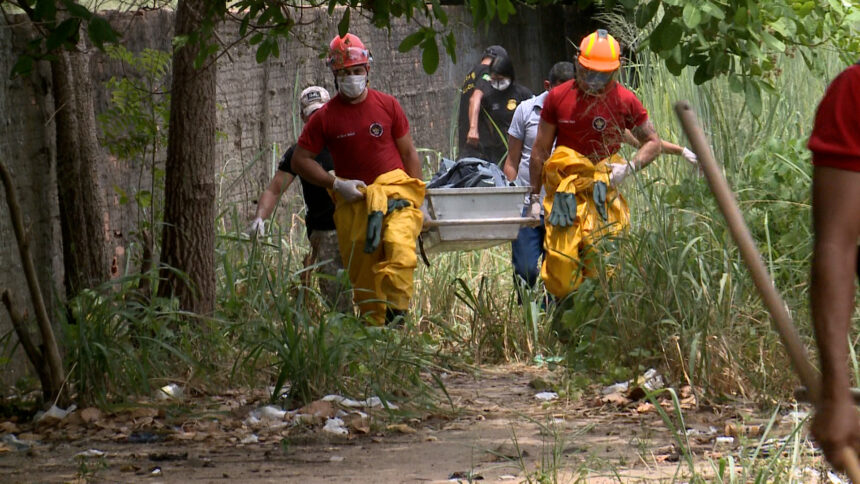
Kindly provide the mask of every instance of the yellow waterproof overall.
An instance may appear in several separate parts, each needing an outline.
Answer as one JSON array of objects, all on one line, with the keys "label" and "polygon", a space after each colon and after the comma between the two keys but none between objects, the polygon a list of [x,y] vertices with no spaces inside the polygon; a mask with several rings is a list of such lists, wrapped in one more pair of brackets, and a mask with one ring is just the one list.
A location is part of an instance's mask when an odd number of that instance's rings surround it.
[{"label": "yellow waterproof overall", "polygon": [[[558,146],[543,166],[542,179],[546,192],[543,204],[548,220],[551,213],[555,194],[561,192],[575,194],[578,216],[571,227],[556,227],[547,222],[544,244],[546,255],[540,272],[548,292],[558,298],[564,298],[578,287],[585,277],[594,277],[594,270],[585,257],[597,241],[604,237],[617,235],[629,225],[629,211],[626,201],[617,190],[609,186],[610,163],[626,163],[619,155],[615,154],[594,164],[588,158],[565,146]],[[608,219],[604,221],[598,212],[593,197],[593,185],[600,180],[607,185],[606,206]]]},{"label": "yellow waterproof overall", "polygon": [[[334,218],[343,265],[348,269],[349,278],[353,287],[353,299],[359,307],[361,314],[369,316],[380,325],[384,322],[387,307],[398,310],[408,310],[413,290],[413,272],[417,265],[416,240],[421,230],[423,219],[420,207],[424,200],[425,186],[423,181],[408,176],[403,170],[397,169],[379,176],[366,189],[366,198],[352,203],[346,202],[335,194],[336,205]],[[364,253],[368,214],[378,210],[385,214],[382,225],[382,240],[378,249],[372,253]],[[388,198],[405,199],[412,205],[387,214]]]}]

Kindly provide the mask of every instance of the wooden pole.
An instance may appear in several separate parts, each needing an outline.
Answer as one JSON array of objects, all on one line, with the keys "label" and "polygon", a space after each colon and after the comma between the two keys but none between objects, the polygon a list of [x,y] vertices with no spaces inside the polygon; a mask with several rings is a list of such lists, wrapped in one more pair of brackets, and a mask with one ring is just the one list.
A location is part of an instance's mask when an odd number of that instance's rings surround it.
[{"label": "wooden pole", "polygon": [[[711,151],[709,143],[689,103],[684,100],[675,104],[676,113],[704,172],[708,184],[727,222],[732,236],[739,248],[741,255],[751,274],[754,282],[771,316],[774,325],[788,354],[793,367],[816,404],[820,391],[820,380],[818,371],[810,364],[805,348],[793,323],[785,303],[776,289],[746,224],[733,194]],[[853,482],[860,483],[860,462],[852,448],[846,446],[843,450],[843,457],[848,475]]]}]

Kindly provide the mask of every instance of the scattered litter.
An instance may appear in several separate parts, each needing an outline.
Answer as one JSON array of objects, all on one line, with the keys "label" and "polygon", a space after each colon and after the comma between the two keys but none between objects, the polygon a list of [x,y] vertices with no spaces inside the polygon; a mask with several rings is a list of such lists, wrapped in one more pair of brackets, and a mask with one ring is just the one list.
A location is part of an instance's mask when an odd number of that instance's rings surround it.
[{"label": "scattered litter", "polygon": [[701,430],[693,428],[686,429],[686,435],[689,437],[710,437],[715,435],[719,431],[715,427],[711,426],[705,430]]},{"label": "scattered litter", "polygon": [[44,420],[49,419],[63,420],[72,412],[78,407],[73,404],[68,409],[64,410],[60,408],[53,404],[48,411],[44,412],[41,411],[36,413],[34,421],[39,422]]},{"label": "scattered litter", "polygon": [[386,406],[392,409],[398,409],[397,405],[390,402],[383,402],[382,399],[377,396],[370,397],[365,400],[359,401],[351,399],[338,395],[327,395],[321,400],[328,402],[333,402],[345,407],[354,408],[376,408]]},{"label": "scattered litter", "polygon": [[15,435],[11,434],[3,435],[2,442],[16,450],[27,450],[35,444],[35,442],[27,440],[19,440]]},{"label": "scattered litter", "polygon": [[178,400],[183,398],[184,394],[183,390],[178,384],[172,383],[159,388],[156,392],[156,398],[159,400],[164,400],[173,399]]},{"label": "scattered litter", "polygon": [[794,423],[798,423],[808,418],[810,412],[802,410],[794,410],[786,414],[784,418]]},{"label": "scattered litter", "polygon": [[720,437],[716,437],[715,442],[716,445],[731,445],[735,442],[733,437],[723,436],[718,436]]},{"label": "scattered litter", "polygon": [[152,432],[134,432],[126,438],[128,443],[142,444],[146,444],[158,442],[164,439],[162,435],[156,434]]},{"label": "scattered litter", "polygon": [[160,467],[156,467],[152,469],[150,473],[151,476],[158,477],[162,475],[162,471]]},{"label": "scattered litter", "polygon": [[558,399],[558,394],[555,392],[540,392],[535,395],[535,398],[539,400],[545,401],[549,401],[553,400]]},{"label": "scattered litter", "polygon": [[261,420],[283,420],[286,414],[286,411],[270,405],[259,408],[255,412],[255,416]]},{"label": "scattered litter", "polygon": [[515,480],[517,477],[513,475],[505,474],[498,476],[498,480],[505,480],[503,481],[511,480]]},{"label": "scattered litter", "polygon": [[80,452],[74,455],[77,458],[89,458],[104,457],[106,454],[106,452],[96,449],[88,449],[88,450]]},{"label": "scattered litter", "polygon": [[458,471],[451,474],[448,479],[450,481],[457,482],[461,480],[466,480],[470,482],[478,480],[482,480],[485,478],[479,474],[475,474],[470,471]]},{"label": "scattered litter", "polygon": [[346,459],[342,456],[331,456],[330,458],[330,462],[336,463],[338,462],[342,462]]},{"label": "scattered litter", "polygon": [[255,434],[250,434],[242,439],[240,442],[242,444],[249,444],[258,443],[259,439],[257,435]]},{"label": "scattered litter", "polygon": [[663,377],[656,371],[658,370],[652,368],[646,371],[642,378],[644,379],[642,386],[646,391],[650,392],[656,390],[662,389],[664,385]]},{"label": "scattered litter", "polygon": [[847,484],[846,481],[841,478],[835,473],[831,471],[827,470],[827,477],[829,481],[830,484]]},{"label": "scattered litter", "polygon": [[267,389],[268,394],[272,395],[279,399],[284,399],[289,397],[290,385],[286,384],[281,387],[281,391],[279,395],[275,396],[275,386],[268,386]]},{"label": "scattered litter", "polygon": [[608,395],[614,393],[624,393],[628,391],[629,386],[629,382],[625,381],[626,382],[619,382],[608,386],[602,389],[602,395]]},{"label": "scattered litter", "polygon": [[331,418],[326,421],[322,431],[335,435],[344,436],[348,435],[348,429],[346,428],[343,420],[339,418]]}]

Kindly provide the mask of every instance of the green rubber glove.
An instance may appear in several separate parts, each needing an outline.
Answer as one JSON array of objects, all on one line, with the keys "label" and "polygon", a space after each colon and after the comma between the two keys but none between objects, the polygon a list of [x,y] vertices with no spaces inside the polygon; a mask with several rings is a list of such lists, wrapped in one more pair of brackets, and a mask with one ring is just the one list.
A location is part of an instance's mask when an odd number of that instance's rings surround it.
[{"label": "green rubber glove", "polygon": [[557,192],[554,197],[552,209],[548,221],[549,224],[560,227],[568,227],[572,226],[577,217],[577,206],[575,193]]},{"label": "green rubber glove", "polygon": [[605,183],[601,181],[599,181],[594,184],[593,189],[593,199],[596,205],[597,210],[599,214],[604,221],[608,220],[608,216],[607,212],[606,203],[607,187]]},{"label": "green rubber glove", "polygon": [[383,213],[380,211],[375,211],[368,215],[367,223],[366,242],[364,249],[364,253],[373,253],[378,249],[381,242],[382,232]]},{"label": "green rubber glove", "polygon": [[410,206],[412,204],[407,200],[399,199],[395,199],[391,198],[393,199],[388,199],[387,214],[386,212],[386,216],[394,211],[402,209]]}]

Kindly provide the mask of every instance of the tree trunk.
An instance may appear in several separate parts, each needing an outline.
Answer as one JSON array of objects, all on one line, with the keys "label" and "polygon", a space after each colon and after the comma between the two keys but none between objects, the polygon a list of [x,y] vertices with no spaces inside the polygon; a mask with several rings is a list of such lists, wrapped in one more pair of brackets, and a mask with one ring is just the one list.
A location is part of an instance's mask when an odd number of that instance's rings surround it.
[{"label": "tree trunk", "polygon": [[[162,239],[162,260],[169,268],[178,269],[186,278],[169,269],[162,269],[159,296],[178,296],[182,309],[205,315],[213,312],[215,300],[214,240],[215,190],[215,130],[216,116],[215,103],[216,71],[209,58],[202,69],[195,69],[194,62],[201,47],[197,42],[191,42],[174,50],[168,149],[166,165],[164,225]],[[187,36],[200,29],[207,4],[206,0],[179,0],[176,18],[176,36]]]},{"label": "tree trunk", "polygon": [[98,179],[98,166],[103,165],[104,158],[97,136],[93,97],[93,90],[89,67],[89,55],[83,40],[76,49],[68,51],[64,50],[55,52],[56,60],[51,61],[53,88],[56,110],[56,132],[58,193],[64,257],[66,296],[73,297],[82,289],[94,287],[108,280],[110,263],[104,221],[105,205]]}]

